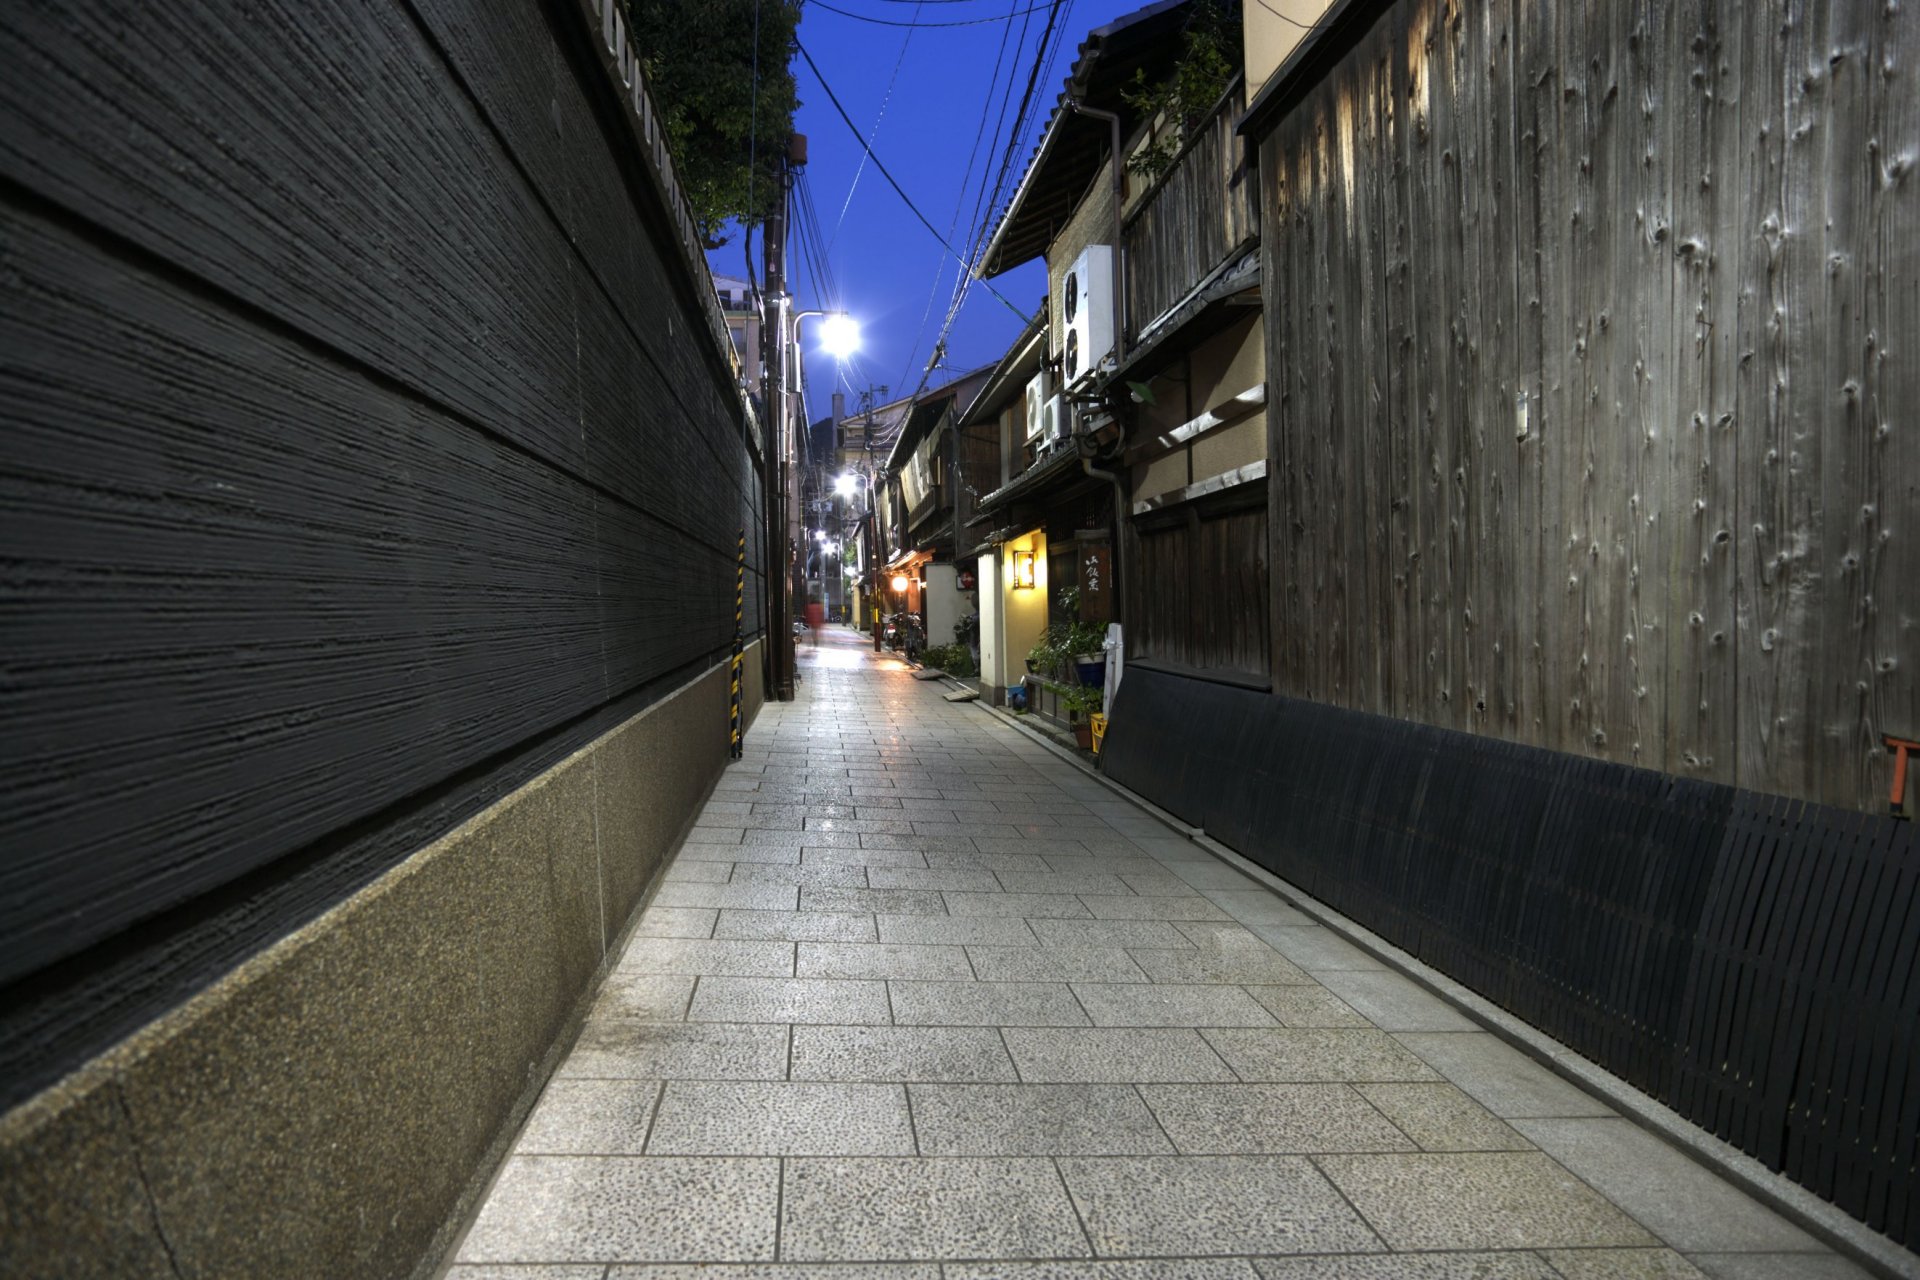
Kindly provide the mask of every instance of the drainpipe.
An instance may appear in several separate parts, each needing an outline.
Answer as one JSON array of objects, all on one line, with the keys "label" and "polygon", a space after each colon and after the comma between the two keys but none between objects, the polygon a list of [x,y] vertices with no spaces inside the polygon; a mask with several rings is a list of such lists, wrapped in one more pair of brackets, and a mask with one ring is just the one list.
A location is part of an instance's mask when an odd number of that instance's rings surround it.
[{"label": "drainpipe", "polygon": [[1073,112],[1108,122],[1110,132],[1111,182],[1115,278],[1113,292],[1115,362],[1117,367],[1123,359],[1126,342],[1125,332],[1126,254],[1123,237],[1123,169],[1121,120],[1118,114],[1089,106],[1076,99],[1069,98],[1066,104]]}]

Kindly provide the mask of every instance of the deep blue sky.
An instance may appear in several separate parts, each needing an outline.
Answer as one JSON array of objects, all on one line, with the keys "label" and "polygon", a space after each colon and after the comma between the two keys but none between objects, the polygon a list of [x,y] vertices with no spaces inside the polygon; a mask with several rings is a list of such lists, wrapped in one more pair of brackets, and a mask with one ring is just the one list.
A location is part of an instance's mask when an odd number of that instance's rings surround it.
[{"label": "deep blue sky", "polygon": [[[1045,9],[1005,22],[1004,15],[1030,9],[1038,0],[831,0],[835,7],[893,21],[945,22],[991,18],[981,25],[911,29],[868,24],[807,4],[797,33],[849,114],[919,209],[964,253],[978,226],[972,212],[984,169],[997,172],[1005,144],[988,154],[1010,71],[1018,74],[1005,115],[1011,123],[1046,16]],[[831,239],[826,268],[863,327],[863,349],[846,368],[847,381],[857,388],[885,383],[892,399],[914,389],[928,360],[953,294],[957,265],[869,162],[861,172],[862,143],[840,118],[803,59],[795,57],[794,68],[801,103],[795,127],[810,140],[806,180],[824,239]],[[1065,0],[1059,52],[1036,86],[1034,119],[1017,147],[1004,189],[1010,195],[1030,157],[1087,32],[1143,5],[1148,0]],[[946,373],[936,372],[930,384],[999,358],[1025,321],[976,281],[947,339]],[[825,416],[837,362],[817,349],[812,320],[803,323],[812,417]],[[1037,260],[989,282],[1028,315],[1038,308],[1047,287]],[[797,307],[830,306],[795,248],[789,256]],[[710,256],[716,270],[740,277],[744,265],[739,237]],[[998,84],[992,80],[1003,34],[1011,30]],[[973,176],[961,187],[979,133]],[[1025,51],[1015,54],[1023,24],[1027,29]]]}]

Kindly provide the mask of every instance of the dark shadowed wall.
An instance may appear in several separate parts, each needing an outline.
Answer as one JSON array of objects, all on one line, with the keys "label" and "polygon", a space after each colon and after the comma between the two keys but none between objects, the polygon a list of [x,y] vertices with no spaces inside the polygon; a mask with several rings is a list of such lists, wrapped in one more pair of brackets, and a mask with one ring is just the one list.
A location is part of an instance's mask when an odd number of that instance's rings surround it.
[{"label": "dark shadowed wall", "polygon": [[[631,94],[608,67],[597,3],[246,4],[198,1],[164,5],[9,5],[0,31],[0,849],[0,1105],[17,1102],[376,879],[407,856],[681,690],[707,687],[733,642],[736,538],[761,548],[756,447],[698,255],[688,254]],[[672,837],[725,755],[725,692],[714,709],[677,722],[692,769],[636,820]],[[654,865],[600,828],[600,894],[631,906]],[[596,948],[624,922],[595,911]],[[758,563],[751,566],[747,617],[758,617]],[[601,763],[601,783],[638,785]]]},{"label": "dark shadowed wall", "polygon": [[1270,392],[1275,690],[1316,701],[1848,808],[1885,812],[1891,768],[1881,735],[1920,736],[1920,271],[1919,14],[1874,0],[1669,0],[1584,4],[1555,0],[1408,0],[1343,7],[1378,16],[1361,38],[1268,100],[1260,134]]}]

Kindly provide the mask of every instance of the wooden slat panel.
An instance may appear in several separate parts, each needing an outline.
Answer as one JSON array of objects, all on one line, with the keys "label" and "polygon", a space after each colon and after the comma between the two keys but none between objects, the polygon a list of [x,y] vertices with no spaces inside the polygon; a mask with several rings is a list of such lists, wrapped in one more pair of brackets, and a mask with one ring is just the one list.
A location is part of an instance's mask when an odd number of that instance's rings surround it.
[{"label": "wooden slat panel", "polygon": [[1338,704],[1868,811],[1883,805],[1890,767],[1879,737],[1920,729],[1920,605],[1904,583],[1920,579],[1920,433],[1901,427],[1902,405],[1920,400],[1920,365],[1894,355],[1920,339],[1920,204],[1905,173],[1920,148],[1920,112],[1882,69],[1912,58],[1920,30],[1904,6],[1677,0],[1581,6],[1487,0],[1407,0],[1389,11],[1262,139],[1277,689]]}]

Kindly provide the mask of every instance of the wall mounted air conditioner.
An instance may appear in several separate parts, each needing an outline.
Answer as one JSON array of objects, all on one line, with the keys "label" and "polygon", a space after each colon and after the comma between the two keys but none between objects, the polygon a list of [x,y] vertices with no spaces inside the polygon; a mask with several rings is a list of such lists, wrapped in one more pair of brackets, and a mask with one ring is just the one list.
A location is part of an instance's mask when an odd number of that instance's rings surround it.
[{"label": "wall mounted air conditioner", "polygon": [[1065,396],[1056,394],[1047,401],[1044,412],[1045,425],[1041,443],[1047,447],[1055,446],[1066,440],[1071,433],[1071,418],[1070,409]]},{"label": "wall mounted air conditioner", "polygon": [[1043,370],[1027,384],[1025,396],[1025,441],[1030,444],[1046,435],[1046,417],[1050,401],[1054,398],[1051,373]]},{"label": "wall mounted air conditioner", "polygon": [[1061,364],[1063,384],[1070,390],[1085,381],[1114,351],[1112,247],[1090,244],[1080,254],[1060,283],[1060,301],[1063,329]]}]

